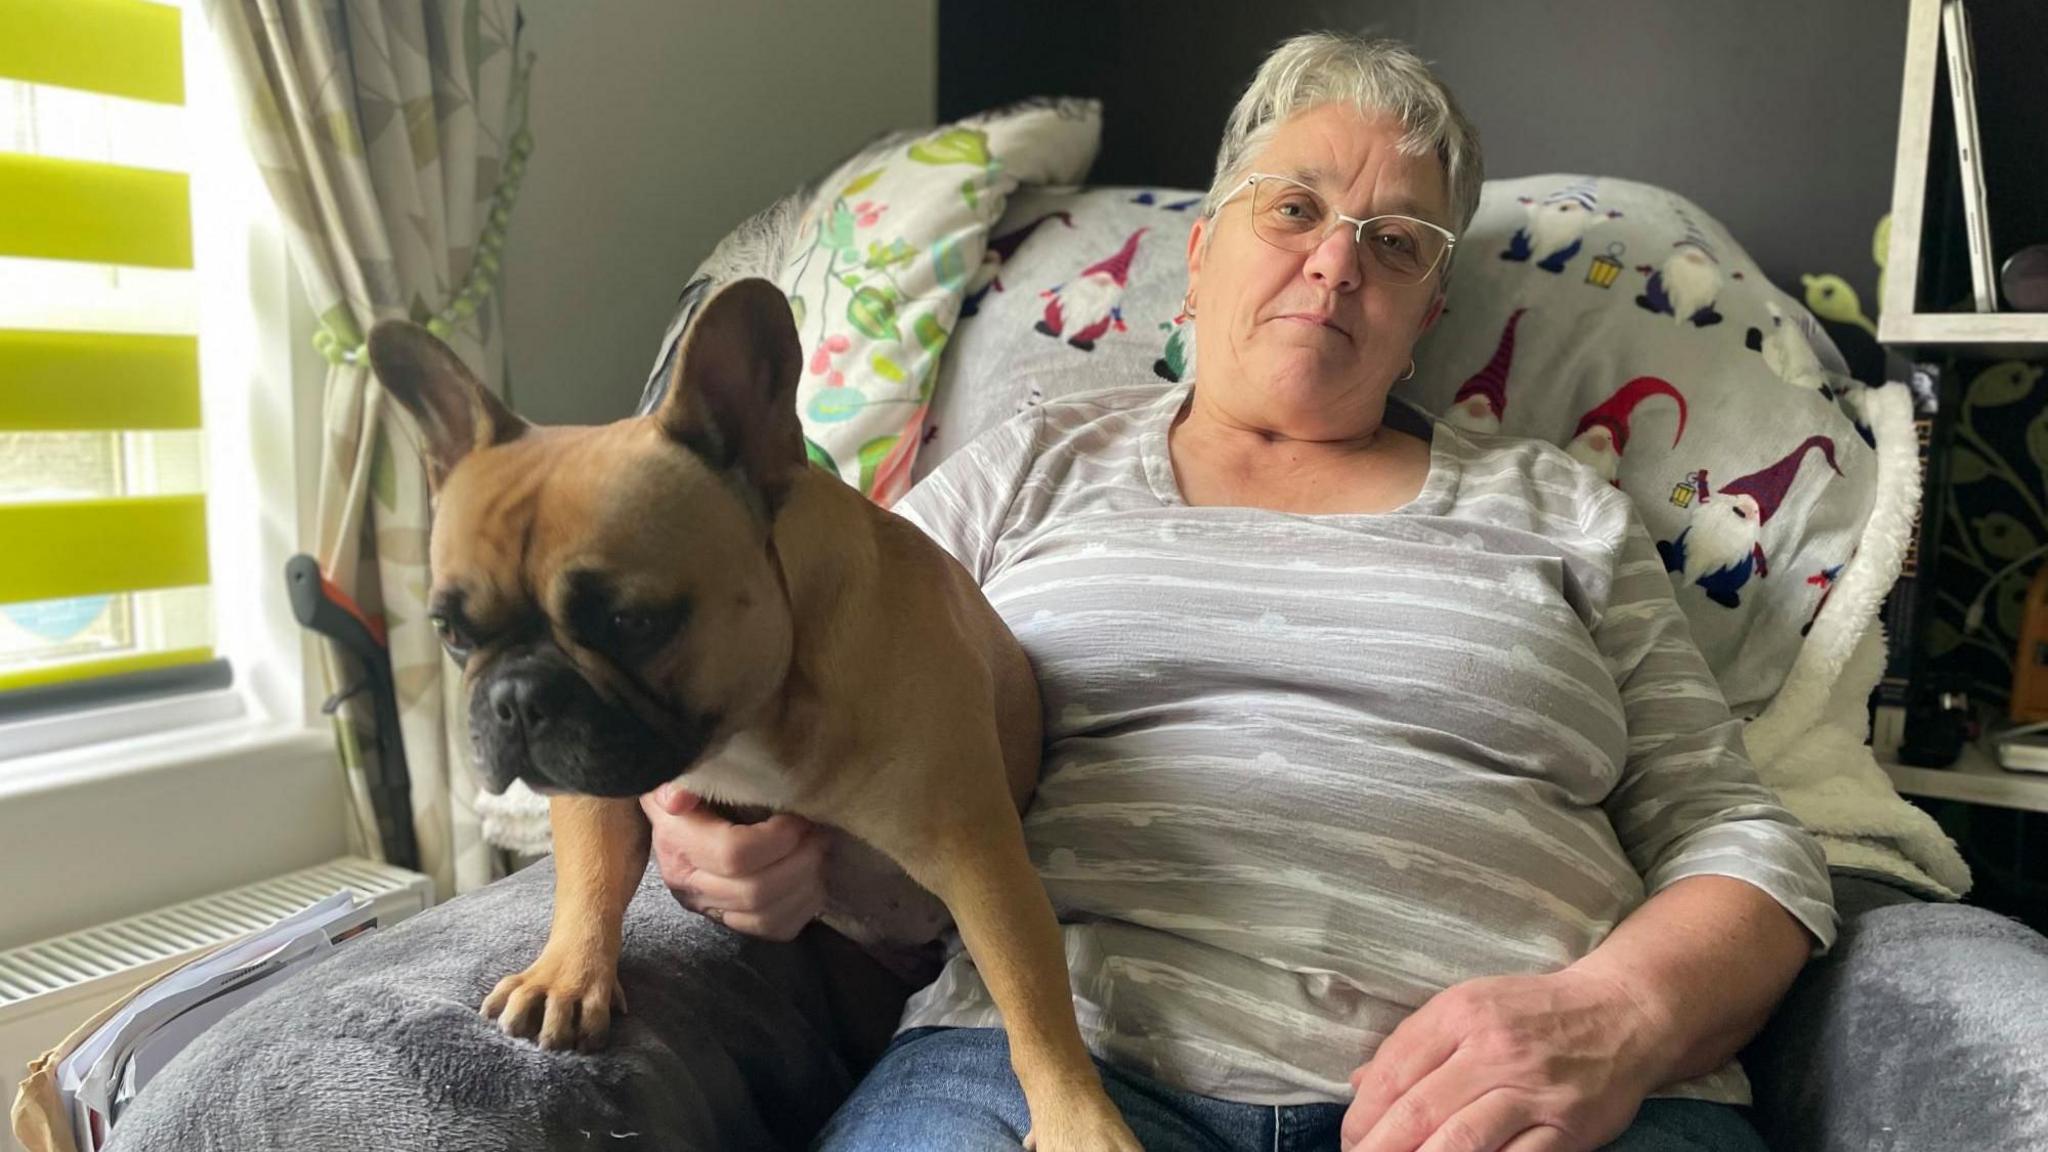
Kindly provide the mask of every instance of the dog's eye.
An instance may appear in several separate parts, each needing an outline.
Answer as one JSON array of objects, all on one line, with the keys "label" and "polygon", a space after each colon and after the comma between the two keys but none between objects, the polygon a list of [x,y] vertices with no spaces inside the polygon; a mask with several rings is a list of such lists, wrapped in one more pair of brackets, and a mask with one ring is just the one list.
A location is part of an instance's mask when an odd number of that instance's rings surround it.
[{"label": "dog's eye", "polygon": [[435,614],[430,617],[430,621],[438,637],[453,658],[460,662],[466,659],[472,647],[472,640],[460,624],[443,614]]},{"label": "dog's eye", "polygon": [[609,621],[611,630],[618,639],[630,644],[645,643],[657,634],[661,624],[653,614],[637,612],[620,612],[613,615]]},{"label": "dog's eye", "polygon": [[605,618],[603,642],[617,656],[633,659],[649,654],[667,642],[679,625],[682,614],[669,610],[635,611],[616,611]]}]

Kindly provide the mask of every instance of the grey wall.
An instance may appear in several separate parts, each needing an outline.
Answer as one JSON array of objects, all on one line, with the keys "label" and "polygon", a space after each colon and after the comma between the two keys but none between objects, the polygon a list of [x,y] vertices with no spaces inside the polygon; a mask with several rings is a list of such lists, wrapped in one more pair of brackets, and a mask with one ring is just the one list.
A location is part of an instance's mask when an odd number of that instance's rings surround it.
[{"label": "grey wall", "polygon": [[1726,224],[1775,282],[1796,292],[1799,274],[1830,270],[1850,278],[1874,313],[1871,236],[1878,219],[1889,212],[1905,42],[1906,0],[1718,0],[1710,5],[1672,0],[1592,0],[1542,5],[1463,0],[1417,3],[1417,44],[1439,67],[1481,128],[1491,172],[1502,177],[1556,170],[1594,172],[1657,183],[1689,197]]},{"label": "grey wall", "polygon": [[1406,40],[1437,67],[1481,132],[1490,177],[1578,170],[1657,183],[1686,195],[1723,221],[1774,281],[1796,287],[1801,272],[1833,271],[1849,277],[1872,311],[1871,231],[1889,206],[1908,0],[1551,0],[1260,0],[1256,3],[1125,2],[940,0],[939,113],[943,118],[1040,90],[1100,96],[1107,102],[1104,147],[1094,181],[1207,186],[1225,114],[1264,54],[1286,35],[1310,29],[1371,30]]},{"label": "grey wall", "polygon": [[524,5],[528,40],[538,55],[530,113],[536,144],[512,224],[503,289],[511,386],[517,408],[542,422],[603,422],[631,412],[678,290],[699,259],[733,225],[882,130],[931,123],[934,108],[935,0],[539,0]]},{"label": "grey wall", "polygon": [[677,288],[696,262],[730,226],[876,133],[1047,91],[1101,96],[1108,105],[1098,183],[1205,184],[1223,119],[1237,92],[1273,42],[1307,27],[1370,28],[1408,40],[1436,64],[1482,131],[1492,176],[1576,169],[1650,181],[1681,191],[1724,221],[1775,281],[1795,287],[1802,272],[1843,273],[1872,308],[1871,228],[1888,209],[1907,0],[1554,0],[1261,0],[1257,3],[1144,0],[874,0],[858,5],[825,0],[547,0],[526,5],[531,42],[540,55],[531,119],[538,144],[514,218],[504,291],[514,401],[540,421],[603,421],[628,411]]}]

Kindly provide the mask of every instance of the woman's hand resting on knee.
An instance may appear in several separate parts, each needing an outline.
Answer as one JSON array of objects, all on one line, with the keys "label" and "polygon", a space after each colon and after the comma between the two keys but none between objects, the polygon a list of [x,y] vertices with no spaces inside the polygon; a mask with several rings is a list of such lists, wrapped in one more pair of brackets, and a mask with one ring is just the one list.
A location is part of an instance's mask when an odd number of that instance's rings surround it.
[{"label": "woman's hand resting on knee", "polygon": [[826,898],[825,866],[829,844],[828,831],[798,816],[781,812],[758,824],[736,824],[712,812],[697,795],[672,782],[640,798],[652,826],[652,852],[667,886],[683,906],[746,935],[779,941],[789,941],[824,910]]}]

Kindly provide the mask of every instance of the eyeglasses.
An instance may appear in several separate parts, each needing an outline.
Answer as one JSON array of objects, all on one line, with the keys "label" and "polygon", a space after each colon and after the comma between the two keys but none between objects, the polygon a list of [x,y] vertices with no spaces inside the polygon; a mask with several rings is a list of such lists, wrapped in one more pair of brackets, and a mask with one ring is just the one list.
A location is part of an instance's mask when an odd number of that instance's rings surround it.
[{"label": "eyeglasses", "polygon": [[1217,204],[1217,211],[1250,187],[1253,234],[1274,247],[1293,252],[1311,252],[1342,225],[1354,226],[1354,242],[1373,256],[1364,263],[1370,273],[1393,285],[1413,285],[1424,281],[1440,266],[1457,241],[1455,234],[1439,225],[1412,217],[1392,214],[1362,219],[1336,212],[1314,188],[1292,178],[1255,172]]}]

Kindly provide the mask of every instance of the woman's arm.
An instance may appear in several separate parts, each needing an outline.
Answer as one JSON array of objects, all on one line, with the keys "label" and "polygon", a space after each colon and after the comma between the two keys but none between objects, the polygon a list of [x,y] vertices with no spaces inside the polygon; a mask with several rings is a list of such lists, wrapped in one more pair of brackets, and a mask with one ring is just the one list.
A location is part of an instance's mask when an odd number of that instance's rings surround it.
[{"label": "woman's arm", "polygon": [[1478,979],[1445,990],[1401,1023],[1352,1079],[1357,1092],[1341,1130],[1345,1152],[1412,1152],[1417,1148],[1581,1152],[1605,1145],[1626,1130],[1643,1098],[1663,1086],[1720,1068],[1757,1032],[1802,966],[1814,940],[1775,900],[1747,882],[1715,875],[1680,879],[1639,907],[1584,959],[1555,974]]},{"label": "woman's arm", "polygon": [[[1774,901],[1809,931],[1817,951],[1833,943],[1835,918],[1825,857],[1816,841],[1759,780],[1742,741],[1742,722],[1733,717],[1676,601],[1665,568],[1632,505],[1616,491],[1602,489],[1597,515],[1588,522],[1613,544],[1612,580],[1608,597],[1590,631],[1612,673],[1625,715],[1629,751],[1618,780],[1601,806],[1651,898],[1690,876],[1718,876],[1744,881]],[[1766,619],[1758,627],[1782,626]]]},{"label": "woman's arm", "polygon": [[1623,1131],[1648,1093],[1720,1068],[1762,1025],[1812,950],[1832,942],[1834,918],[1825,861],[1818,846],[1757,779],[1734,720],[1676,602],[1653,544],[1624,496],[1588,483],[1585,525],[1609,550],[1608,585],[1589,627],[1614,679],[1627,721],[1628,759],[1603,805],[1618,840],[1643,878],[1647,898],[1586,956],[1557,973],[1472,980],[1439,993],[1396,1028],[1353,1077],[1357,1093],[1342,1131],[1346,1148],[1377,1152],[1448,1148],[1543,1152],[1597,1148]]},{"label": "woman's arm", "polygon": [[1662,890],[1625,919],[1602,944],[1567,970],[1606,980],[1633,1004],[1658,1042],[1648,1057],[1653,1087],[1706,1075],[1726,1064],[1760,1031],[1813,950],[1817,940],[1773,898],[1746,881],[1718,876],[1693,876]]}]

